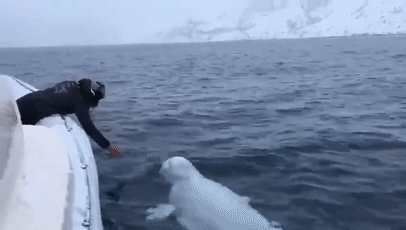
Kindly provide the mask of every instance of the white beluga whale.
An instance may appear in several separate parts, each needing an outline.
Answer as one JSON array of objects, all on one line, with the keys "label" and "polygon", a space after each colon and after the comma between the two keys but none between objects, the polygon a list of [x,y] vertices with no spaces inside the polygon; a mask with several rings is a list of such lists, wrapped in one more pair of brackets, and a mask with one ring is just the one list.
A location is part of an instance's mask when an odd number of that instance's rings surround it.
[{"label": "white beluga whale", "polygon": [[159,204],[154,208],[147,209],[147,221],[162,221],[172,215],[176,216],[177,222],[188,230],[235,230],[239,229],[246,230],[284,230],[277,222],[270,222],[257,211],[250,206],[250,199],[245,196],[240,196],[221,184],[206,178],[194,167],[190,161],[182,157],[176,156],[164,161],[159,172],[172,186],[170,191],[168,204]]}]

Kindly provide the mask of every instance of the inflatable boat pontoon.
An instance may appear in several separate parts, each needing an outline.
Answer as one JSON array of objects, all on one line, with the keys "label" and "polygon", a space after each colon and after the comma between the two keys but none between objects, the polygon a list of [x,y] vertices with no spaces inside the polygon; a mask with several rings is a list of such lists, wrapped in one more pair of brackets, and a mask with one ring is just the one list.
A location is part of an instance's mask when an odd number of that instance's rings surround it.
[{"label": "inflatable boat pontoon", "polygon": [[98,176],[92,149],[88,138],[82,127],[69,117],[56,116],[43,119],[35,126],[21,124],[19,112],[15,100],[28,93],[37,90],[32,86],[11,76],[0,75],[0,230],[42,230],[46,229],[61,230],[103,230],[100,210]]}]

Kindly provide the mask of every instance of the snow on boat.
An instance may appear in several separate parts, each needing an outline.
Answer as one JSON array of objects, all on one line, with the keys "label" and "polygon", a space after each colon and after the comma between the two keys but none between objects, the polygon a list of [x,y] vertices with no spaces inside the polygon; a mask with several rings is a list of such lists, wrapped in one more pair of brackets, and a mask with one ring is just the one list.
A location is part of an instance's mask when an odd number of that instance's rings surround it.
[{"label": "snow on boat", "polygon": [[100,210],[98,176],[92,149],[88,138],[82,127],[69,117],[55,116],[43,119],[36,125],[21,125],[20,116],[15,100],[24,95],[37,89],[22,81],[10,76],[0,75],[0,230],[24,230],[28,229],[35,230],[49,229],[78,230],[99,230],[103,229]]}]

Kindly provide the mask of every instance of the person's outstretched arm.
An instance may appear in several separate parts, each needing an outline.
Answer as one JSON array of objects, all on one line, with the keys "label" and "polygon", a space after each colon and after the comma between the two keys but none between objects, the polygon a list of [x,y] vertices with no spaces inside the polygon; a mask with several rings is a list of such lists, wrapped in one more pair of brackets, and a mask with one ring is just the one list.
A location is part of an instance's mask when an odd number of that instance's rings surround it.
[{"label": "person's outstretched arm", "polygon": [[89,111],[87,106],[83,105],[79,105],[76,107],[75,114],[78,119],[84,130],[101,148],[106,149],[112,154],[118,156],[122,155],[122,151],[119,148],[111,146],[109,141],[105,138],[95,126],[93,122],[90,117]]}]

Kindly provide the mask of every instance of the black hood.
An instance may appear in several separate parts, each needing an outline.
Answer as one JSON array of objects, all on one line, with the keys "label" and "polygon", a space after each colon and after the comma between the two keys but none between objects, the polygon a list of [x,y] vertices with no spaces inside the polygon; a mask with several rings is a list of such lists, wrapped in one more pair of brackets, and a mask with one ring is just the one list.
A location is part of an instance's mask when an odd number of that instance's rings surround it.
[{"label": "black hood", "polygon": [[92,80],[88,79],[85,78],[78,81],[79,88],[80,94],[89,104],[90,107],[97,107],[99,101],[105,97],[105,85],[100,82],[93,82]]}]

